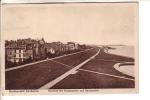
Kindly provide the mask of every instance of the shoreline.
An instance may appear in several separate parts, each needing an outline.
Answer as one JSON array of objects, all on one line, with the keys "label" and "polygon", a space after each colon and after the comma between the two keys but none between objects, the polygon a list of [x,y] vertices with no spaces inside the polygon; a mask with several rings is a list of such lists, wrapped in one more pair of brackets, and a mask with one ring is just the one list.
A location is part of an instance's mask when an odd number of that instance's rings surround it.
[{"label": "shoreline", "polygon": [[[125,63],[116,63],[114,66],[114,68],[118,71],[122,73],[130,76],[135,77],[134,74],[134,64],[132,65],[127,63],[133,63],[131,62],[127,62]],[[122,65],[125,64],[127,65]]]}]

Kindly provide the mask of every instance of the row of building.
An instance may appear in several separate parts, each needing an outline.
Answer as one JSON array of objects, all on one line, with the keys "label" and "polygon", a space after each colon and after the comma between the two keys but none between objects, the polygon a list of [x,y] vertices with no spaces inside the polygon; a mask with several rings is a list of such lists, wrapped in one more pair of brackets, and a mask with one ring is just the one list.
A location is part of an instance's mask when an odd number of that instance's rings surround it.
[{"label": "row of building", "polygon": [[34,40],[36,39],[27,38],[29,39],[19,39],[15,41],[13,40],[8,41],[7,39],[5,42],[5,56],[6,62],[17,63],[24,62],[30,60],[30,61],[33,60],[37,60],[44,59],[57,56],[60,55],[70,53],[81,50],[86,48],[86,46],[85,45],[81,45],[77,43],[71,42],[66,43],[66,44],[59,42],[55,42],[49,43],[45,42],[45,40],[43,38],[39,40]]}]

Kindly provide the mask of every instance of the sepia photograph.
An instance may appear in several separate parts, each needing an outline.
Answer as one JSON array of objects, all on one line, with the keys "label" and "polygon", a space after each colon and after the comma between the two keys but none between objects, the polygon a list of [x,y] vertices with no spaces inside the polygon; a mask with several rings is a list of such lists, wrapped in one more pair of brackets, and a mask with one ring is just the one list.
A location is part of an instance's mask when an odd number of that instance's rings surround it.
[{"label": "sepia photograph", "polygon": [[118,3],[120,2],[113,3],[105,2],[103,3],[60,3],[38,4],[4,4],[2,7],[2,42],[3,50],[0,52],[3,58],[2,63],[2,92],[5,94],[35,93],[39,94],[66,93],[115,93],[138,93],[138,2],[133,2],[127,3],[128,2]]}]

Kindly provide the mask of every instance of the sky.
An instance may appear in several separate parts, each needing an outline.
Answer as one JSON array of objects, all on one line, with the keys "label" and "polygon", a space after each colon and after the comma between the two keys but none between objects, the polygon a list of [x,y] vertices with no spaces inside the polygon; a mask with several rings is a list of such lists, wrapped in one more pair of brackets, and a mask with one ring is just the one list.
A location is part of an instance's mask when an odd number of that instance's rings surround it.
[{"label": "sky", "polygon": [[32,4],[27,4],[29,5],[21,4],[3,5],[2,10],[2,36],[7,40],[13,40],[21,38],[31,38],[38,39],[43,38],[48,42],[58,41],[65,42],[72,41],[87,44],[133,44],[137,41],[135,41],[135,37],[137,34],[137,4],[135,3],[97,3],[99,4],[91,3],[84,3],[80,4],[78,3],[75,3],[71,4],[36,4],[38,5]]}]

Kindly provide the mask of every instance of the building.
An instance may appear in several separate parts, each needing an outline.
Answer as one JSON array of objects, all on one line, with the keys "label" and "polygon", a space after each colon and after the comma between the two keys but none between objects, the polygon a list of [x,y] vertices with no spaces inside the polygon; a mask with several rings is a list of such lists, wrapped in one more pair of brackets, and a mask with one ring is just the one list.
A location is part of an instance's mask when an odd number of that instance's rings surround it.
[{"label": "building", "polygon": [[15,63],[13,62],[20,63],[18,62],[23,62],[29,59],[33,60],[46,58],[45,48],[44,47],[45,42],[43,38],[40,40],[36,40],[29,38],[27,39],[19,39],[15,41],[5,41],[5,49],[6,55],[5,53],[6,60]]},{"label": "building", "polygon": [[78,46],[79,44],[72,42],[68,42],[67,44],[69,48],[69,50],[78,50]]},{"label": "building", "polygon": [[67,44],[69,48],[69,50],[75,50],[75,43],[71,42],[68,42]]},{"label": "building", "polygon": [[64,44],[60,42],[54,42],[50,43],[45,43],[45,47],[46,53],[49,57],[56,56],[61,54],[65,51]]},{"label": "building", "polygon": [[40,40],[36,40],[33,44],[33,51],[34,59],[41,59],[42,57],[42,59],[46,58],[46,53],[45,46],[45,42],[43,38]]},{"label": "building", "polygon": [[28,46],[24,45],[10,44],[12,45],[8,45],[5,49],[6,60],[11,62],[14,63],[16,62],[17,63],[26,61],[28,59],[33,59],[33,53],[32,49],[27,49],[27,47]]},{"label": "building", "polygon": [[56,47],[57,46],[52,43],[45,43],[44,47],[46,51],[47,56],[53,55],[57,53],[55,52],[59,49]]},{"label": "building", "polygon": [[65,53],[69,51],[69,46],[67,44],[63,44],[63,48]]},{"label": "building", "polygon": [[6,64],[7,62],[10,63],[8,62],[15,63],[19,63],[20,65],[20,62],[30,62],[39,60],[44,59],[48,57],[53,57],[57,56],[74,52],[77,50],[78,50],[82,47],[78,44],[73,42],[69,42],[66,44],[64,44],[58,41],[59,42],[46,43],[44,39],[43,38],[41,39],[37,39],[39,40],[29,38],[27,39],[19,39],[15,41],[13,40],[8,41],[7,39],[5,42],[5,50],[6,54],[5,52]]}]

